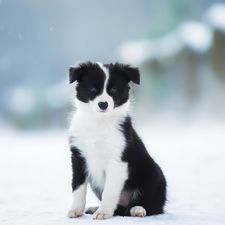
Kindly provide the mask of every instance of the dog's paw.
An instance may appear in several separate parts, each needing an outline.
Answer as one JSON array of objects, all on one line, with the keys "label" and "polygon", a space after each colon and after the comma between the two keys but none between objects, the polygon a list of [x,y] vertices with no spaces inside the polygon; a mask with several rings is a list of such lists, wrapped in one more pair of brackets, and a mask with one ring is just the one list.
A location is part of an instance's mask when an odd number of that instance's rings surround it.
[{"label": "dog's paw", "polygon": [[144,217],[146,214],[146,210],[141,206],[136,206],[132,208],[131,207],[130,213],[132,217]]},{"label": "dog's paw", "polygon": [[76,218],[83,215],[83,210],[77,209],[70,209],[68,213],[68,217],[71,218]]},{"label": "dog's paw", "polygon": [[97,210],[99,207],[97,206],[95,207],[89,207],[85,209],[85,213],[88,214],[94,214]]},{"label": "dog's paw", "polygon": [[113,215],[113,214],[105,212],[99,211],[97,210],[93,215],[93,219],[96,220],[103,220],[111,218]]}]

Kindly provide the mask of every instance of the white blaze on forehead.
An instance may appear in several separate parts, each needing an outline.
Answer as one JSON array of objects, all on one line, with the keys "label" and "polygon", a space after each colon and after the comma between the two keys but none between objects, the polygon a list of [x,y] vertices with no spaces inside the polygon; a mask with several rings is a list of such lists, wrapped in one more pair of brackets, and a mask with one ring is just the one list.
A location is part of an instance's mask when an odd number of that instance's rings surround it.
[{"label": "white blaze on forehead", "polygon": [[96,62],[103,71],[104,72],[106,76],[106,81],[109,77],[109,76],[107,68],[103,66],[104,65],[100,62]]},{"label": "white blaze on forehead", "polygon": [[106,77],[104,84],[103,92],[102,95],[98,96],[102,98],[100,99],[106,99],[104,98],[108,99],[110,97],[111,98],[106,91],[108,81],[109,77],[108,71],[106,67],[104,67],[102,63],[98,62],[97,63],[103,71],[105,73]]},{"label": "white blaze on forehead", "polygon": [[104,84],[103,91],[101,95],[95,98],[93,102],[91,103],[92,105],[92,109],[96,112],[100,112],[102,111],[99,107],[98,103],[101,102],[107,102],[108,104],[108,106],[104,113],[107,113],[112,112],[114,108],[114,102],[112,98],[107,92],[106,90],[109,77],[108,69],[105,67],[104,67],[102,63],[98,62],[96,62],[102,70],[104,73],[106,77]]},{"label": "white blaze on forehead", "polygon": [[104,84],[103,93],[104,94],[108,94],[106,92],[106,88],[108,81],[109,77],[108,68],[107,68],[104,66],[103,65],[101,62],[96,62],[100,67],[103,71],[106,77]]}]

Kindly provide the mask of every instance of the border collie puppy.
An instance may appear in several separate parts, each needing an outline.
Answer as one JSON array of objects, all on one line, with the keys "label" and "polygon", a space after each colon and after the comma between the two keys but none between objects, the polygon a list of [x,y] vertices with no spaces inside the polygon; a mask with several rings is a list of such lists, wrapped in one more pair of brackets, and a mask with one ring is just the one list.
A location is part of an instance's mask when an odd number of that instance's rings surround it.
[{"label": "border collie puppy", "polygon": [[[129,83],[131,81],[136,84],[140,84],[140,76],[138,68],[134,68],[129,65],[125,65],[117,63],[113,64],[107,64],[87,62],[69,68],[69,79],[70,83],[76,82],[76,105],[77,109],[72,120],[70,128],[70,147],[72,154],[72,167],[73,173],[72,182],[73,196],[72,205],[68,213],[68,217],[75,218],[82,215],[84,212],[93,214],[93,219],[108,219],[114,215],[140,217],[163,213],[163,210],[166,199],[166,181],[162,171],[155,161],[151,157],[147,151],[143,143],[133,128],[129,112],[129,92],[130,88]],[[94,207],[88,208],[85,212],[85,199],[88,181],[94,192],[101,202],[99,207]]]}]

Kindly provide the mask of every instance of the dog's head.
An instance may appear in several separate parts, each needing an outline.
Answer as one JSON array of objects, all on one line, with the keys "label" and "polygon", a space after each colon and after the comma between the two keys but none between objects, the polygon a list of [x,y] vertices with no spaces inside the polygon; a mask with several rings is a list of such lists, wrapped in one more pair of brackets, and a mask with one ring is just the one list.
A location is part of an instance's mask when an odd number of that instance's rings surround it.
[{"label": "dog's head", "polygon": [[89,104],[94,112],[101,115],[105,115],[111,113],[114,108],[121,106],[128,101],[129,97],[129,92],[130,88],[129,83],[131,81],[137,84],[141,83],[140,82],[140,76],[138,68],[133,68],[129,65],[119,64],[120,63],[102,65],[101,63],[95,63],[89,62],[85,63],[81,63],[77,66],[69,67],[69,82],[72,83],[77,81],[76,90],[77,91],[76,96],[79,101]]}]

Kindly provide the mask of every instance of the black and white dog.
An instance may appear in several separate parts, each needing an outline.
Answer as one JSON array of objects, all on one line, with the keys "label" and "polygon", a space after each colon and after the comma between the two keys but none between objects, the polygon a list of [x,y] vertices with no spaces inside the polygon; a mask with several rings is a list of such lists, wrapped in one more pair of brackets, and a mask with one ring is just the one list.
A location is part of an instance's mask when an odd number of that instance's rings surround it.
[{"label": "black and white dog", "polygon": [[[70,146],[72,153],[72,162],[73,176],[72,180],[73,198],[72,204],[67,217],[74,218],[80,216],[85,212],[93,214],[93,219],[108,219],[114,215],[140,217],[162,213],[166,199],[166,181],[161,169],[151,157],[148,153],[143,143],[132,126],[131,119],[129,115],[129,92],[130,88],[129,84],[130,80],[136,84],[140,84],[140,76],[138,68],[133,68],[127,65],[117,63],[113,64],[107,64],[87,62],[69,68],[69,79],[70,83],[76,82],[76,104],[77,110],[72,120],[70,128]],[[101,202],[99,207],[91,207],[85,211],[85,199],[88,181],[94,192]]]}]

